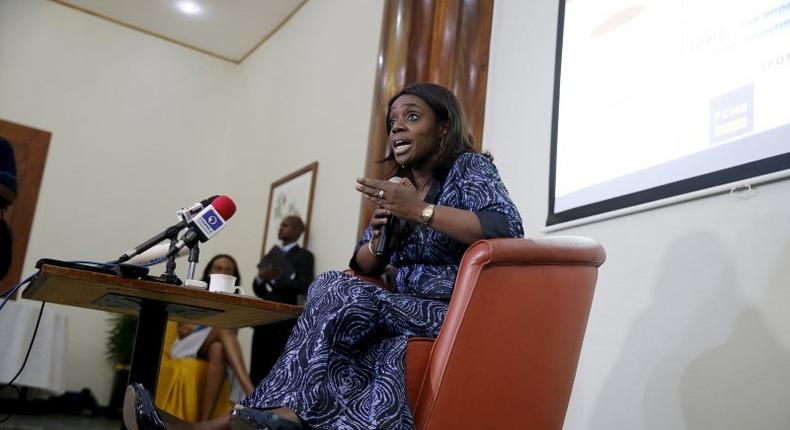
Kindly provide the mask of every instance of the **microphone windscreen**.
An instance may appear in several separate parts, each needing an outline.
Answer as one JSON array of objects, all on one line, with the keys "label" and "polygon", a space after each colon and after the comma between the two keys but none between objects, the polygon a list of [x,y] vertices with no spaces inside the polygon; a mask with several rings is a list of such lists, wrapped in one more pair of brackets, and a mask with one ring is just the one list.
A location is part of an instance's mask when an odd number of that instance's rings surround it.
[{"label": "microphone windscreen", "polygon": [[230,219],[234,214],[236,210],[236,206],[232,199],[225,195],[218,195],[211,204],[220,216],[225,220]]}]

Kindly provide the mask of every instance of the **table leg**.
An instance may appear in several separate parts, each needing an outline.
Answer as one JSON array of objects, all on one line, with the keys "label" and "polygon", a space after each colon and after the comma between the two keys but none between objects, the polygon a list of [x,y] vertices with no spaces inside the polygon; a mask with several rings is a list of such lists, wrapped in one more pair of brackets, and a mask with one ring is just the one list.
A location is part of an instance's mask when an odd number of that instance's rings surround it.
[{"label": "table leg", "polygon": [[[128,383],[138,382],[151,392],[155,399],[159,367],[164,339],[168,314],[165,303],[154,301],[143,300],[139,313]],[[127,430],[122,421],[120,430]]]},{"label": "table leg", "polygon": [[165,303],[154,301],[144,301],[140,309],[130,370],[129,383],[136,382],[140,383],[155,396],[158,374],[168,315]]}]

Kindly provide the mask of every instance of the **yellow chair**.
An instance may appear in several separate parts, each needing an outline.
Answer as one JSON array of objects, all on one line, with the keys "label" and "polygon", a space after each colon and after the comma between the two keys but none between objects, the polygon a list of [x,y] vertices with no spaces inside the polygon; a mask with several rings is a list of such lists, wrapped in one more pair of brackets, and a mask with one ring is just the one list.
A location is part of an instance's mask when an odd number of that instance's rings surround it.
[{"label": "yellow chair", "polygon": [[[194,358],[184,358],[172,359],[170,355],[171,347],[178,337],[177,323],[171,320],[167,326],[159,372],[155,401],[157,407],[175,416],[191,422],[197,422],[200,416],[203,392],[205,387],[205,375],[208,364],[205,360]],[[229,380],[225,377],[212,412],[211,419],[228,414],[235,404],[229,400],[231,385]]]}]

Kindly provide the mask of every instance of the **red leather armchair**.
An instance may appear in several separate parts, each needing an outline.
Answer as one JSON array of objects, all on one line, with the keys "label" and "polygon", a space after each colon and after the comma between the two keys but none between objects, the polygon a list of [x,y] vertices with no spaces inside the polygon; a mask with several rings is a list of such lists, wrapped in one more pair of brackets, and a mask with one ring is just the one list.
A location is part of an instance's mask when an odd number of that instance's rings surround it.
[{"label": "red leather armchair", "polygon": [[562,429],[597,278],[597,268],[606,260],[603,248],[593,239],[569,236],[548,236],[529,239],[497,239],[480,241],[470,246],[463,258],[445,323],[437,339],[415,338],[409,341],[406,356],[407,393],[418,430],[509,429]]}]

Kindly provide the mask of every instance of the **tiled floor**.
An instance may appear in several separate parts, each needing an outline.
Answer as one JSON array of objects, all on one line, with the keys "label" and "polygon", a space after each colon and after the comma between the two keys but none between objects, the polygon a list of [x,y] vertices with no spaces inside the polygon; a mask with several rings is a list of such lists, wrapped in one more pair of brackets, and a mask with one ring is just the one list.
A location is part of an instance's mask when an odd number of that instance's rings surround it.
[{"label": "tiled floor", "polygon": [[[113,420],[102,417],[94,417],[92,418],[68,415],[52,414],[50,415],[14,415],[9,420],[4,423],[0,424],[0,430],[119,430],[122,423],[118,420]],[[0,413],[0,420],[4,415]]]}]

